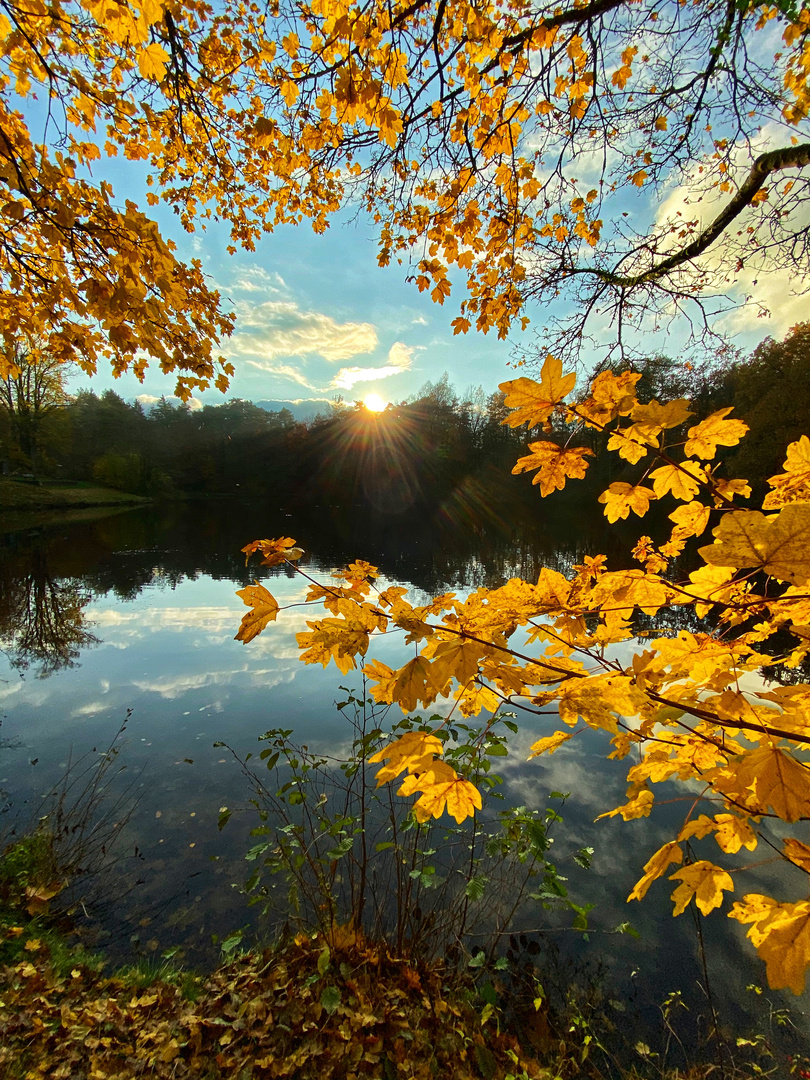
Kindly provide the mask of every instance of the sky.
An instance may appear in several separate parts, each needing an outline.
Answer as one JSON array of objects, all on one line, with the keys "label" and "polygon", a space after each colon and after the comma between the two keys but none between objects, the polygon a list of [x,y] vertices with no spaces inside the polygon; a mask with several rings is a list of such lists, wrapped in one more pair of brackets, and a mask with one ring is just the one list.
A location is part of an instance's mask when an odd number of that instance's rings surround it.
[{"label": "sky", "polygon": [[[297,403],[311,402],[322,409],[339,394],[349,404],[373,391],[387,401],[401,401],[415,394],[427,381],[437,381],[446,370],[459,393],[481,384],[488,393],[517,373],[509,364],[515,342],[532,339],[531,331],[500,342],[495,333],[454,336],[450,323],[458,314],[459,293],[440,307],[405,281],[405,267],[379,268],[373,226],[351,221],[348,213],[334,220],[325,235],[316,236],[308,226],[284,226],[258,243],[256,252],[227,253],[228,231],[220,225],[187,237],[171,215],[156,215],[165,235],[175,240],[182,258],[200,258],[206,275],[238,317],[235,333],[219,350],[237,369],[225,398]],[[149,367],[143,385],[130,373],[115,380],[110,371],[100,369],[94,378],[76,377],[73,388],[88,386],[99,394],[110,387],[127,400],[137,397],[147,403],[164,395],[171,397],[175,379]],[[210,388],[190,403],[219,404],[225,399],[220,392]],[[132,197],[118,182],[115,190]]]},{"label": "sky", "polygon": [[[441,307],[406,281],[406,266],[378,267],[375,229],[369,219],[346,212],[333,218],[327,233],[317,236],[308,225],[282,227],[258,242],[255,252],[228,253],[229,232],[221,223],[187,235],[172,212],[160,206],[153,212],[164,235],[175,241],[181,259],[200,258],[203,270],[238,318],[233,336],[223,341],[219,350],[237,369],[225,396],[213,388],[193,396],[191,408],[235,398],[273,403],[268,407],[296,406],[295,413],[323,411],[338,395],[349,404],[373,392],[386,402],[410,398],[428,381],[437,381],[445,371],[458,392],[480,385],[487,394],[521,373],[515,369],[516,347],[540,347],[537,333],[551,311],[537,306],[526,309],[533,323],[523,334],[517,328],[506,342],[474,331],[454,337],[451,324],[465,295],[461,281],[456,281],[452,295]],[[735,294],[738,300],[751,296],[771,313],[763,318],[756,302],[723,316],[721,327],[736,345],[747,352],[768,335],[781,339],[798,320],[807,318],[808,298],[795,295],[787,272],[768,274],[753,266],[744,273]],[[138,398],[147,405],[174,392],[174,378],[150,367],[142,384],[130,373],[115,380],[109,370],[73,379],[70,389],[90,386],[98,394],[111,387],[128,401]],[[684,208],[684,188],[672,187],[654,204],[647,189],[615,197],[605,207],[616,216],[625,211],[643,228]],[[119,201],[128,198],[145,207],[145,170],[135,163],[109,159],[103,164]],[[686,338],[685,328],[674,326],[665,334],[649,338],[650,350],[677,358]],[[723,196],[712,191],[703,196],[699,211],[706,222],[716,215]],[[780,143],[784,136],[765,127],[760,150]],[[577,175],[587,184],[588,161],[577,161]],[[740,161],[744,176],[749,163]],[[697,213],[693,201],[688,214]]]}]

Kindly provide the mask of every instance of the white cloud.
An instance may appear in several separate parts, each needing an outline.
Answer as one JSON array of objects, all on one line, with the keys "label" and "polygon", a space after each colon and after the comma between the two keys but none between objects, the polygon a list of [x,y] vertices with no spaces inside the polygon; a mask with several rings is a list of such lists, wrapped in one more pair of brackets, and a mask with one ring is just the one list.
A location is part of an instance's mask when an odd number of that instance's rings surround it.
[{"label": "white cloud", "polygon": [[384,367],[364,368],[355,366],[341,368],[330,384],[333,388],[345,389],[350,390],[356,383],[373,381],[388,378],[401,373],[411,367],[414,347],[408,346],[401,342],[396,342],[389,348],[388,363]]},{"label": "white cloud", "polygon": [[[141,394],[134,399],[147,409],[160,402],[161,398],[153,395]],[[203,402],[200,398],[191,397],[186,403],[191,411],[196,411],[203,408]],[[178,406],[182,403],[180,399],[174,396],[167,396],[166,401],[174,406]]]},{"label": "white cloud", "polygon": [[350,390],[357,383],[374,381],[384,379],[394,375],[400,374],[403,369],[397,366],[387,366],[379,368],[367,368],[353,367],[341,368],[330,384],[330,387]]},{"label": "white cloud", "polygon": [[378,343],[376,328],[370,323],[347,322],[341,323],[323,313],[303,310],[293,301],[272,300],[259,304],[252,304],[242,301],[235,303],[238,330],[227,345],[230,356],[254,356],[269,359],[318,355],[327,360],[340,361],[373,351]]},{"label": "white cloud", "polygon": [[413,355],[415,351],[414,347],[408,346],[401,342],[397,341],[390,347],[388,355],[388,364],[398,366],[402,371],[411,367]]},{"label": "white cloud", "polygon": [[320,389],[313,384],[297,369],[289,365],[279,364],[275,364],[270,361],[245,360],[245,364],[266,373],[288,378],[307,389],[315,391]]},{"label": "white cloud", "polygon": [[235,267],[234,275],[227,287],[230,291],[252,293],[260,292],[265,294],[288,295],[289,291],[284,279],[275,271],[269,272],[265,268],[252,266],[253,267]]},{"label": "white cloud", "polygon": [[[796,323],[807,317],[808,295],[799,291],[808,284],[791,268],[774,266],[773,255],[765,250],[749,247],[744,253],[744,265],[738,270],[734,268],[738,257],[738,233],[754,220],[754,212],[749,210],[742,213],[728,231],[715,242],[699,260],[699,265],[710,274],[730,280],[725,289],[738,305],[717,322],[718,328],[730,333],[767,330],[781,337]],[[686,222],[695,222],[695,236],[715,218],[730,197],[711,185],[712,177],[700,185],[699,163],[684,183],[674,188],[659,206],[655,223],[660,227],[673,225],[679,228]],[[738,183],[744,180],[756,155],[784,144],[784,132],[774,124],[764,128],[756,145],[751,148],[740,146],[736,148],[732,170]],[[784,226],[792,229],[810,225],[810,215],[806,209],[785,219]],[[773,192],[785,181],[777,175],[770,187]],[[678,243],[677,228],[672,233],[672,245]]]}]

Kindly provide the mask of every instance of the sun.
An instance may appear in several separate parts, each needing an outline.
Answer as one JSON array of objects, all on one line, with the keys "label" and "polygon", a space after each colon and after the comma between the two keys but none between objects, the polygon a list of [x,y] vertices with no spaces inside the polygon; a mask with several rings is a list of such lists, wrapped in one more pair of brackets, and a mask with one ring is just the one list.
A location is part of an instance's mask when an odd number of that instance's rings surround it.
[{"label": "sun", "polygon": [[375,393],[369,393],[363,400],[363,404],[365,408],[372,412],[380,412],[384,410],[388,403],[379,395]]}]

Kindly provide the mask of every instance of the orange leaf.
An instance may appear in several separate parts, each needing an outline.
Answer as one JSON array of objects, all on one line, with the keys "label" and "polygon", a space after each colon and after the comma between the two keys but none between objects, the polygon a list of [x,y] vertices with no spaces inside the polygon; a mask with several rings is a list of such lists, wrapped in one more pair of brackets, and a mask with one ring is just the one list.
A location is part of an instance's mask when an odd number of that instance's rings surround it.
[{"label": "orange leaf", "polygon": [[539,484],[541,495],[545,497],[554,491],[564,489],[567,478],[584,478],[588,465],[585,456],[593,456],[593,451],[583,447],[567,449],[552,442],[545,441],[528,444],[531,454],[520,458],[512,470],[513,474],[534,470],[538,470],[532,481],[533,484]]},{"label": "orange leaf", "polygon": [[240,640],[246,643],[250,641],[261,633],[269,623],[275,621],[279,608],[277,601],[268,590],[258,583],[235,592],[243,601],[252,610],[243,616],[239,630],[235,636],[235,640]]},{"label": "orange leaf", "polygon": [[673,891],[672,898],[675,903],[673,914],[676,916],[682,913],[693,897],[698,908],[705,915],[723,903],[723,890],[733,890],[733,882],[729,874],[722,868],[702,859],[670,875],[670,880],[681,880],[681,884]]},{"label": "orange leaf", "polygon": [[688,430],[688,439],[683,450],[687,455],[710,459],[714,457],[718,445],[729,446],[737,445],[749,429],[747,424],[737,419],[726,421],[725,417],[732,411],[732,406],[719,410]]},{"label": "orange leaf", "polygon": [[499,388],[505,393],[505,405],[514,411],[502,422],[512,427],[518,427],[525,423],[532,426],[546,422],[554,408],[574,387],[576,380],[576,373],[570,373],[563,377],[561,361],[549,355],[543,365],[540,383],[525,377],[500,384]]},{"label": "orange leaf", "polygon": [[775,989],[790,988],[795,995],[803,993],[805,986],[805,974],[810,961],[810,901],[780,904],[762,894],[749,894],[735,904],[728,916],[742,923],[752,923],[747,935],[756,947],[758,954],[765,962],[769,986]]},{"label": "orange leaf", "polygon": [[649,508],[650,502],[657,497],[651,489],[639,485],[635,486],[622,482],[613,482],[607,490],[600,495],[598,501],[605,504],[605,515],[611,523],[627,518],[631,509],[639,517],[644,516]]}]

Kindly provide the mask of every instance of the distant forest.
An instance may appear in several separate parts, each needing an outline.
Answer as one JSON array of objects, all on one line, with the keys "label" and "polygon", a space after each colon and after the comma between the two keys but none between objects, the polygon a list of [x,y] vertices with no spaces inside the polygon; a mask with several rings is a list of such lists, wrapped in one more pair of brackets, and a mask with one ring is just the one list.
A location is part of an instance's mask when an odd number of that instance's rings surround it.
[{"label": "distant forest", "polygon": [[[378,413],[340,403],[308,422],[296,422],[289,410],[269,411],[241,399],[195,410],[163,399],[147,411],[110,390],[98,395],[89,390],[68,396],[58,368],[47,370],[41,358],[28,364],[21,351],[22,375],[0,383],[0,459],[5,475],[33,474],[38,479],[92,482],[146,496],[241,494],[293,503],[339,502],[362,505],[389,515],[403,512],[507,484],[510,470],[528,442],[539,437],[565,442],[573,433],[562,416],[553,421],[551,433],[515,431],[501,424],[506,413],[502,394],[476,387],[459,394],[445,375],[424,385],[416,396]],[[752,428],[747,440],[726,454],[726,474],[748,476],[757,495],[766,477],[781,470],[786,443],[810,431],[810,322],[796,326],[782,343],[767,339],[749,356],[731,352],[697,367],[661,355],[632,366],[643,374],[638,393],[642,401],[689,397],[696,416],[684,428],[716,409],[731,406]],[[576,445],[586,444],[595,452],[584,486],[601,490],[607,482],[623,478],[623,463],[604,451],[604,440],[597,430],[576,433]],[[583,493],[582,481],[566,490],[567,498]],[[529,489],[528,477],[515,477],[514,484]]]}]

